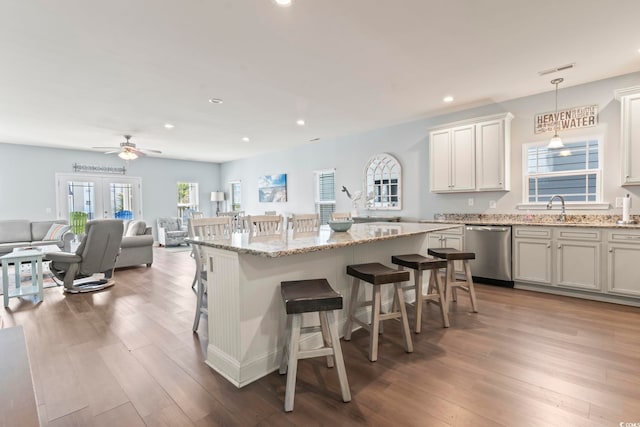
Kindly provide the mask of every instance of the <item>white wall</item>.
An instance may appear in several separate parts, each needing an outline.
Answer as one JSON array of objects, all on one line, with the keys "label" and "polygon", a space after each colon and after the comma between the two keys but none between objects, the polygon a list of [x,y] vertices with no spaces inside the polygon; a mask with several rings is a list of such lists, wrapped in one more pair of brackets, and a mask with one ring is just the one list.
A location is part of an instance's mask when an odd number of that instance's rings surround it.
[{"label": "white wall", "polygon": [[[300,213],[314,211],[313,170],[336,168],[336,181],[338,190],[343,185],[353,191],[363,188],[363,167],[372,155],[382,152],[391,153],[399,159],[403,168],[403,211],[373,211],[368,214],[392,215],[399,214],[405,218],[432,218],[435,212],[456,213],[518,213],[515,206],[522,201],[522,144],[546,140],[552,135],[534,135],[534,115],[555,109],[554,87],[550,84],[549,92],[445,115],[427,118],[358,134],[324,140],[288,150],[222,164],[220,181],[228,194],[228,180],[242,180],[242,208],[249,213],[262,213],[266,210]],[[513,113],[511,141],[511,176],[512,188],[510,192],[488,192],[453,194],[434,194],[429,191],[428,156],[428,129],[441,124],[506,112]],[[558,103],[560,108],[588,105],[599,105],[599,126],[561,133],[564,138],[580,136],[602,135],[604,143],[603,158],[604,171],[603,188],[604,200],[614,205],[615,198],[630,192],[631,197],[640,198],[640,187],[620,187],[620,104],[614,98],[614,90],[640,84],[640,72],[559,90]],[[259,176],[273,173],[288,173],[288,203],[258,203],[257,180]],[[336,211],[347,211],[352,208],[345,194],[338,192]],[[640,213],[640,200],[632,208],[632,213]],[[620,209],[612,209],[595,213],[619,213]],[[488,207],[491,199],[497,202],[496,210]],[[474,207],[467,206],[469,197],[474,197]],[[570,76],[565,81],[570,84]]]},{"label": "white wall", "polygon": [[69,173],[73,172],[73,163],[117,167],[126,166],[126,176],[142,177],[142,203],[144,220],[153,226],[157,217],[166,216],[176,216],[177,182],[198,182],[201,209],[208,214],[215,212],[215,207],[210,201],[210,192],[219,188],[219,164],[148,157],[144,157],[131,161],[127,164],[116,156],[78,150],[70,150],[17,145],[0,143],[0,219],[24,219],[37,220],[56,219],[56,201],[55,174],[60,172]]}]

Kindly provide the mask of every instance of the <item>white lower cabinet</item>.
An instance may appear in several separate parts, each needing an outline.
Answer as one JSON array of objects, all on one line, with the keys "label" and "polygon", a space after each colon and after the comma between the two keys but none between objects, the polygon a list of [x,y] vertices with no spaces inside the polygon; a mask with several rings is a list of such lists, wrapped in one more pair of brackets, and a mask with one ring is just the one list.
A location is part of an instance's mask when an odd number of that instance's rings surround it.
[{"label": "white lower cabinet", "polygon": [[555,277],[555,284],[562,287],[569,287],[597,291],[601,291],[601,234],[599,230],[592,229],[586,230],[577,230],[557,229],[555,235],[556,262]]},{"label": "white lower cabinet", "polygon": [[[453,248],[459,250],[464,250],[464,226],[459,228],[451,229],[445,232],[433,233],[429,234],[428,244],[429,248]],[[457,273],[463,273],[464,269],[462,261],[455,261],[455,269]]]},{"label": "white lower cabinet", "polygon": [[513,272],[515,281],[531,282],[551,285],[552,270],[551,259],[551,240],[552,232],[550,228],[536,227],[530,227],[514,227],[513,234]]},{"label": "white lower cabinet", "polygon": [[607,253],[608,251],[607,268],[607,290],[609,293],[627,296],[640,297],[640,281],[637,270],[637,266],[640,261],[640,231],[629,231],[625,232],[617,231],[613,231],[608,234]]},{"label": "white lower cabinet", "polygon": [[597,291],[601,291],[601,242],[600,231],[592,229],[586,230],[581,230],[533,226],[519,226],[514,228],[514,280],[539,284],[556,287],[576,288]]}]

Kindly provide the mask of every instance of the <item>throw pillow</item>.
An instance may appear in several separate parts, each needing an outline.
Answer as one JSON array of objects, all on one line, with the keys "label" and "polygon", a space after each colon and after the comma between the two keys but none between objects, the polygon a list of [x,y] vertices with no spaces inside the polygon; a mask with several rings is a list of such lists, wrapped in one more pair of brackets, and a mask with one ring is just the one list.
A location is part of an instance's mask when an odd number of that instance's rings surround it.
[{"label": "throw pillow", "polygon": [[53,223],[43,238],[44,241],[50,241],[61,240],[63,235],[70,229],[68,225],[63,224]]},{"label": "throw pillow", "polygon": [[146,228],[146,224],[143,220],[140,220],[136,221],[132,221],[129,225],[125,234],[127,237],[140,235],[145,233]]}]

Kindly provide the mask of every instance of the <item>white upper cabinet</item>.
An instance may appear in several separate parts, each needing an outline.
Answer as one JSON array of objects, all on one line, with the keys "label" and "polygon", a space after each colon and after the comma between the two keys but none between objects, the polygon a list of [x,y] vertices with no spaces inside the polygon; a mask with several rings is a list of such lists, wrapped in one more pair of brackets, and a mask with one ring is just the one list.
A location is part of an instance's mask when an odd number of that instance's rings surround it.
[{"label": "white upper cabinet", "polygon": [[431,161],[430,175],[431,191],[438,192],[461,191],[475,191],[475,185],[475,130],[473,125],[459,127],[432,132],[430,140],[430,158],[438,161]]},{"label": "white upper cabinet", "polygon": [[615,91],[616,99],[619,99],[621,104],[621,139],[622,145],[621,149],[622,169],[622,185],[640,185],[640,86],[628,88]]},{"label": "white upper cabinet", "polygon": [[508,113],[496,116],[492,116],[445,125],[430,132],[430,191],[437,192],[510,191],[509,180],[509,166],[510,122],[513,116]]},{"label": "white upper cabinet", "polygon": [[508,161],[510,156],[510,124],[511,118],[503,118],[479,123],[475,126],[476,134],[476,186],[478,191],[493,191],[510,190],[510,162]]}]

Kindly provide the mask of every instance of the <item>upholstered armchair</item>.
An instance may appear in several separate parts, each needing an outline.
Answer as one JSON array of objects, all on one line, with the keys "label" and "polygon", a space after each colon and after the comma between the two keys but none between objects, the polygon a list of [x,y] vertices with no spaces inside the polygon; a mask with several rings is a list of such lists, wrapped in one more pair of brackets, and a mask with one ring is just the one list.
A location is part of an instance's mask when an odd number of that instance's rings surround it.
[{"label": "upholstered armchair", "polygon": [[187,229],[183,226],[181,218],[177,217],[162,217],[157,219],[158,242],[160,246],[175,246],[183,244],[186,244],[185,239],[188,235]]},{"label": "upholstered armchair", "polygon": [[[47,252],[44,258],[50,262],[50,271],[57,279],[63,282],[65,292],[71,293],[88,292],[99,290],[111,286],[115,283],[112,277],[116,259],[119,254],[123,231],[123,224],[121,220],[109,219],[87,221],[84,237],[75,252]],[[102,273],[104,278],[94,278],[95,273]]]}]

